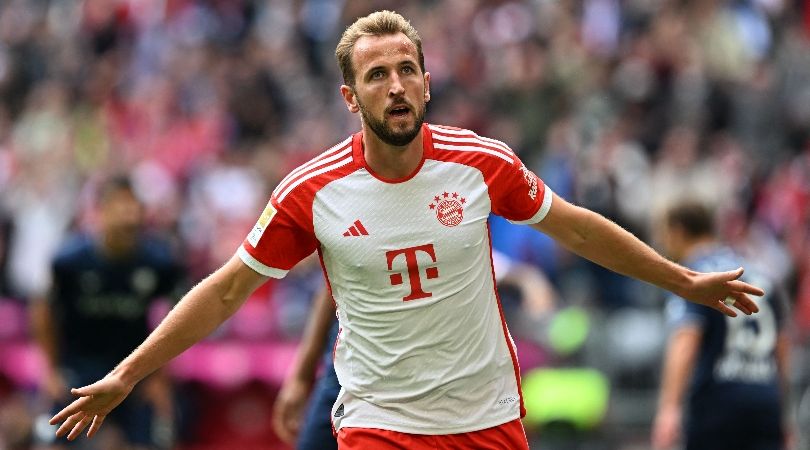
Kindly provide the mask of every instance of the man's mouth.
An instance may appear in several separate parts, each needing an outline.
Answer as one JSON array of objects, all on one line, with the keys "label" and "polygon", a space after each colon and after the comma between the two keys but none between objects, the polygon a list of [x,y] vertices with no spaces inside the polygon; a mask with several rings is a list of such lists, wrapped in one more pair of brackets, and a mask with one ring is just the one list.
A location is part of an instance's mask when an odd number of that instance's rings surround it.
[{"label": "man's mouth", "polygon": [[389,111],[389,115],[396,118],[399,118],[407,116],[410,112],[410,108],[408,106],[404,105],[400,105],[398,106],[392,107]]}]

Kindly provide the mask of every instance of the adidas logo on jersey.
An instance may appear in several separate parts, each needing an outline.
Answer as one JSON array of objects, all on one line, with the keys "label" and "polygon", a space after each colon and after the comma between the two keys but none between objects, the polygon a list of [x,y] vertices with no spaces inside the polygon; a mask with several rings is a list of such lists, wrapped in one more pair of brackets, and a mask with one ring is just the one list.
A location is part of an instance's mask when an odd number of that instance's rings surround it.
[{"label": "adidas logo on jersey", "polygon": [[344,237],[357,236],[368,236],[369,234],[359,219],[358,219],[343,234]]}]

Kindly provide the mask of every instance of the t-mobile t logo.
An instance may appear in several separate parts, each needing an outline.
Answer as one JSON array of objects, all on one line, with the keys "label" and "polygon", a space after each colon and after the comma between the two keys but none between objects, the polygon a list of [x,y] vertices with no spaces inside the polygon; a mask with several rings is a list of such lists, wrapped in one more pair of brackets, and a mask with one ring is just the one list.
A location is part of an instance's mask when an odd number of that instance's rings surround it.
[{"label": "t-mobile t logo", "polygon": [[[411,291],[409,295],[403,298],[403,301],[407,301],[431,297],[432,293],[426,292],[422,289],[420,269],[417,260],[417,252],[423,252],[429,255],[434,263],[436,259],[433,243],[402,249],[394,250],[386,252],[388,270],[392,270],[392,262],[400,255],[404,255],[407,267],[410,286]],[[439,278],[438,267],[429,267],[425,269],[425,275],[427,279]],[[389,276],[392,285],[396,286],[403,283],[403,277],[401,273],[396,273]]]}]

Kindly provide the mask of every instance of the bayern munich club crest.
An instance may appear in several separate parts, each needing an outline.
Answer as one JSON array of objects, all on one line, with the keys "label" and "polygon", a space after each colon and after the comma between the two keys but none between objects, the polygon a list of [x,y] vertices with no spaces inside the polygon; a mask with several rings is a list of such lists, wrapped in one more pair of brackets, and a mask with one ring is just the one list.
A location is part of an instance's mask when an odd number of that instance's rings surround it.
[{"label": "bayern munich club crest", "polygon": [[430,211],[435,211],[438,221],[442,224],[448,227],[453,227],[459,224],[463,219],[463,208],[466,203],[466,199],[456,192],[444,192],[435,196],[429,206]]}]

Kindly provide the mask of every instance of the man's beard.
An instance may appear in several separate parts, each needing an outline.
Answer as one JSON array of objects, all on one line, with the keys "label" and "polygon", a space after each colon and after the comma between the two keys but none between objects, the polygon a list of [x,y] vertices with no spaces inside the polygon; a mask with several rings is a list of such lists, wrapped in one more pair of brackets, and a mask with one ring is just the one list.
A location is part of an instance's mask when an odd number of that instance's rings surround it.
[{"label": "man's beard", "polygon": [[396,131],[391,127],[386,118],[379,120],[373,117],[371,114],[358,100],[358,105],[360,108],[363,121],[378,137],[381,140],[387,144],[394,146],[404,146],[410,143],[419,133],[423,124],[425,111],[424,107],[419,111],[409,106],[409,108],[415,115],[415,122],[413,128],[400,131]]}]

